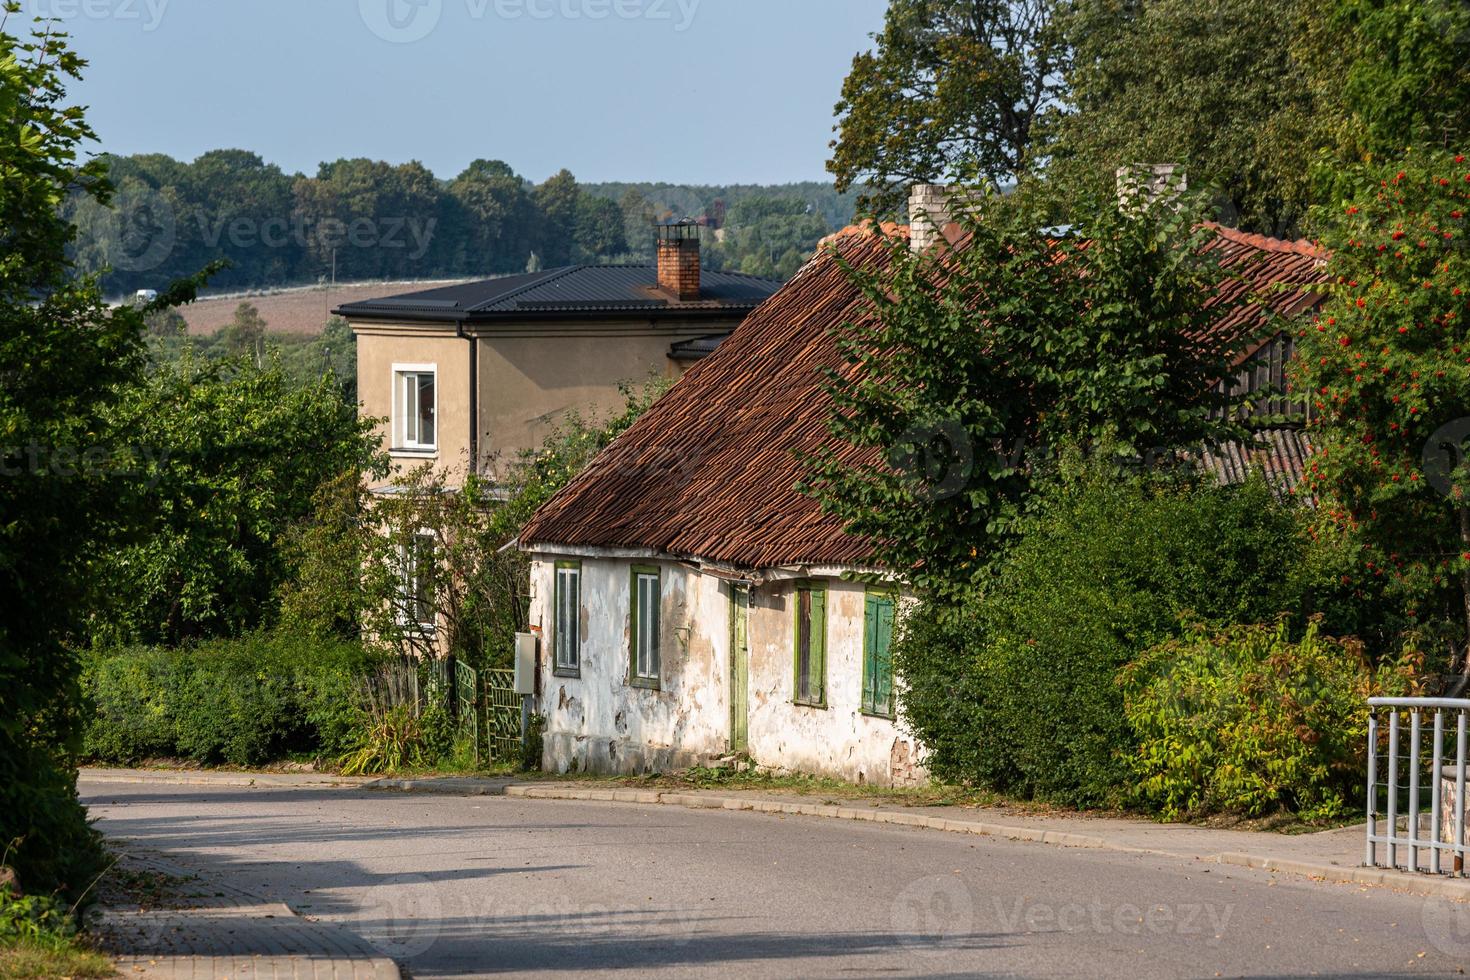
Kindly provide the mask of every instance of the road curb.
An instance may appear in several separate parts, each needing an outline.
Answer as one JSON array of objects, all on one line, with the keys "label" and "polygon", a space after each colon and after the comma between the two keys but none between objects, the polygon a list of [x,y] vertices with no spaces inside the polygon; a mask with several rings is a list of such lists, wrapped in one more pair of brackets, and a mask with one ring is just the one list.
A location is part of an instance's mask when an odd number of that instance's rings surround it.
[{"label": "road curb", "polygon": [[518,798],[673,805],[691,809],[716,809],[873,822],[1074,848],[1103,850],[1191,860],[1301,876],[1325,881],[1378,885],[1425,895],[1470,901],[1470,879],[1435,878],[1375,868],[1336,866],[1249,854],[1227,853],[1205,856],[1119,844],[1102,837],[1023,826],[925,816],[912,813],[863,809],[825,804],[809,804],[674,792],[563,788],[513,784],[504,788],[504,795]]},{"label": "road curb", "polygon": [[1378,885],[1430,896],[1470,901],[1470,879],[1418,875],[1400,871],[1373,867],[1325,865],[1282,858],[1236,853],[1222,853],[1213,858],[1217,863],[1273,872],[1294,874],[1330,882]]}]

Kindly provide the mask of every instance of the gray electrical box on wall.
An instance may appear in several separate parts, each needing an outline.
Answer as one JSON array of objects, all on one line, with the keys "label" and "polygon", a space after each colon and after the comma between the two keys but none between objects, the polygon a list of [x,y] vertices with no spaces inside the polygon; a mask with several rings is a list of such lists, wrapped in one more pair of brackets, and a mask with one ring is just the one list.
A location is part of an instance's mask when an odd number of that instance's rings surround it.
[{"label": "gray electrical box on wall", "polygon": [[515,674],[514,683],[515,693],[526,696],[535,694],[535,676],[537,657],[538,637],[531,633],[517,633],[515,647]]}]

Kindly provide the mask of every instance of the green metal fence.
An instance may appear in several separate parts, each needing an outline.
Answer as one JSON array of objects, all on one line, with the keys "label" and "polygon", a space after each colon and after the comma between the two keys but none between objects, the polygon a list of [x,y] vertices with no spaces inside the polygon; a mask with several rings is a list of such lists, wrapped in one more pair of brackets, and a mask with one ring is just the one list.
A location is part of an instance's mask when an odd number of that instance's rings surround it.
[{"label": "green metal fence", "polygon": [[486,670],[484,674],[485,733],[489,759],[493,762],[508,762],[518,759],[521,748],[522,697],[514,691],[514,670]]},{"label": "green metal fence", "polygon": [[474,748],[474,755],[477,765],[480,760],[480,705],[478,695],[479,690],[477,672],[462,661],[455,661],[454,712],[459,728],[460,737],[469,739]]}]

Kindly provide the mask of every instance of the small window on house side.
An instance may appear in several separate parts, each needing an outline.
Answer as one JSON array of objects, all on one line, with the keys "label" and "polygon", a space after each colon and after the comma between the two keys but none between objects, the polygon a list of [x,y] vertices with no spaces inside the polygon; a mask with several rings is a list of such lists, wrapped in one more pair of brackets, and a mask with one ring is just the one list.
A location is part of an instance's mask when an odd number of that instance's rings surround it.
[{"label": "small window on house side", "polygon": [[555,568],[554,607],[554,672],[560,676],[580,676],[580,564],[575,562],[557,562]]},{"label": "small window on house side", "polygon": [[871,593],[866,596],[864,646],[864,665],[862,699],[862,711],[867,714],[891,718],[895,715],[893,671],[891,653],[895,603],[892,595]]},{"label": "small window on house side", "polygon": [[794,703],[819,707],[825,706],[825,679],[826,589],[804,583],[795,591]]},{"label": "small window on house side", "polygon": [[436,626],[434,591],[435,540],[432,534],[425,532],[413,535],[409,542],[400,548],[400,562],[402,595],[399,611],[400,624],[416,626],[426,632],[432,632]]},{"label": "small window on house side", "polygon": [[426,451],[437,451],[437,401],[436,370],[432,365],[395,366],[395,449]]},{"label": "small window on house side", "polygon": [[634,686],[658,689],[660,680],[660,651],[659,647],[661,579],[658,568],[637,566],[633,570],[630,592],[631,622],[630,638],[631,644],[630,683]]}]

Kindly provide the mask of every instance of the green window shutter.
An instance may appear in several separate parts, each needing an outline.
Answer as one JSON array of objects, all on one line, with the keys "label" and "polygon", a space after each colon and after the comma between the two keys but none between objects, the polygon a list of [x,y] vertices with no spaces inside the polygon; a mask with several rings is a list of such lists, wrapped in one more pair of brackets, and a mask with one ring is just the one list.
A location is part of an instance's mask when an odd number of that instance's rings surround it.
[{"label": "green window shutter", "polygon": [[793,594],[794,623],[793,676],[793,703],[825,708],[825,647],[826,625],[826,589],[804,583],[797,586]]},{"label": "green window shutter", "polygon": [[876,605],[875,665],[874,708],[876,713],[890,715],[894,714],[894,695],[892,653],[892,634],[894,614],[894,604],[892,598],[881,598]]},{"label": "green window shutter", "polygon": [[819,704],[825,704],[826,652],[825,646],[826,636],[826,602],[827,594],[825,589],[813,589],[811,593],[810,612],[810,690],[813,701]]},{"label": "green window shutter", "polygon": [[863,711],[873,711],[875,688],[876,618],[876,600],[874,596],[868,595],[865,604],[864,651],[862,700]]}]

